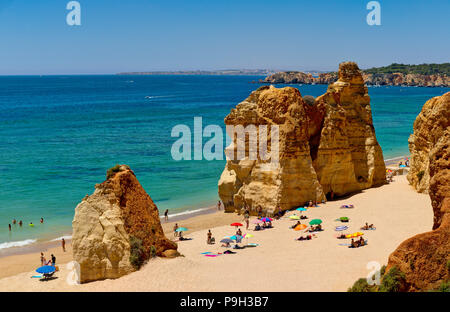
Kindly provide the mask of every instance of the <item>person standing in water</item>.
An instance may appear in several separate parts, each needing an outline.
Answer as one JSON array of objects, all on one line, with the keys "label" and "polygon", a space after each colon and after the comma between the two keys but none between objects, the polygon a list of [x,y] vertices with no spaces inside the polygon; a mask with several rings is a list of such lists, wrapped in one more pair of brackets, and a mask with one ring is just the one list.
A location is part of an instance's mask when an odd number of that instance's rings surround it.
[{"label": "person standing in water", "polygon": [[12,222],[15,226],[16,223],[16,221],[15,217],[12,221]]},{"label": "person standing in water", "polygon": [[65,240],[63,237],[61,242],[63,251],[64,253],[66,251],[65,246]]},{"label": "person standing in water", "polygon": [[41,216],[40,222],[41,224],[45,221],[44,220]]},{"label": "person standing in water", "polygon": [[19,226],[21,227],[23,223],[21,219],[19,222]]},{"label": "person standing in water", "polygon": [[11,224],[8,224],[9,230],[10,232],[11,230]]},{"label": "person standing in water", "polygon": [[168,220],[168,210],[167,208],[164,214],[164,216],[166,223]]},{"label": "person standing in water", "polygon": [[221,208],[221,201],[219,200],[217,204],[217,208],[220,212]]}]

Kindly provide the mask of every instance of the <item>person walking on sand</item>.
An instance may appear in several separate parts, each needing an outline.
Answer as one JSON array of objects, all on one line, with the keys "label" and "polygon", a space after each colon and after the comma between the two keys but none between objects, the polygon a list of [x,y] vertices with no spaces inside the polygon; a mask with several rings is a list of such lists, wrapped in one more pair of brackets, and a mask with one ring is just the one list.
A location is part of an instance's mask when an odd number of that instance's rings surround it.
[{"label": "person walking on sand", "polygon": [[164,214],[164,216],[166,223],[168,220],[168,210],[167,208]]},{"label": "person walking on sand", "polygon": [[211,230],[208,230],[207,237],[207,244],[211,244],[211,240],[212,236]]},{"label": "person walking on sand", "polygon": [[52,253],[51,255],[51,265],[54,266],[56,265],[56,258]]},{"label": "person walking on sand", "polygon": [[248,209],[246,209],[244,215],[244,219],[246,223],[246,230],[248,230],[249,226],[249,213]]},{"label": "person walking on sand", "polygon": [[175,237],[179,236],[176,234],[179,232],[175,231],[178,229],[178,225],[176,222],[173,229],[174,231],[174,237]]},{"label": "person walking on sand", "polygon": [[219,200],[217,204],[217,208],[219,212],[221,209],[221,201]]},{"label": "person walking on sand", "polygon": [[66,242],[65,244],[65,240],[63,237],[61,242],[63,251],[64,252],[66,252],[65,246]]}]

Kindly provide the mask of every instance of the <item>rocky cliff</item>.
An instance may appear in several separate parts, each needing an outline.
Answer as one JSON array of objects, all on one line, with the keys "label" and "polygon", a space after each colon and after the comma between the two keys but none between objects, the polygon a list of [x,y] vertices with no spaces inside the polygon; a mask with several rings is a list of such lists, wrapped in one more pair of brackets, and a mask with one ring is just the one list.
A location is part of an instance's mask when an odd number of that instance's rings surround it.
[{"label": "rocky cliff", "polygon": [[[249,160],[249,145],[246,141],[246,158],[239,160],[228,160],[219,182],[219,195],[223,202],[227,211],[239,210],[246,204],[254,211],[260,206],[270,212],[279,207],[284,210],[300,206],[309,200],[320,201],[333,194],[337,196],[343,195],[384,183],[386,179],[382,151],[376,139],[371,115],[370,100],[359,69],[355,63],[347,62],[339,65],[339,80],[330,85],[327,92],[315,100],[304,100],[298,89],[290,87],[279,89],[272,86],[262,87],[255,91],[245,100],[236,106],[224,120],[227,126],[274,125],[279,126],[279,166],[267,171],[266,160]],[[239,144],[237,137],[233,137],[233,142],[227,149],[227,153],[236,154]]]},{"label": "rocky cliff", "polygon": [[[378,85],[401,86],[413,86],[436,87],[450,87],[450,77],[444,74],[434,74],[430,75],[395,73],[377,74],[369,73],[362,73],[363,78],[365,85]],[[333,83],[338,79],[338,75],[334,72],[328,73],[322,73],[315,77],[310,74],[296,71],[290,71],[288,72],[280,72],[270,75],[259,82],[275,84],[328,84]]]},{"label": "rocky cliff", "polygon": [[116,278],[134,271],[135,267],[130,262],[131,249],[130,242],[132,238],[141,241],[141,253],[142,261],[148,260],[152,254],[161,255],[167,250],[177,249],[177,245],[165,237],[160,223],[158,209],[150,197],[141,186],[132,170],[128,166],[122,165],[114,168],[106,181],[97,185],[93,194],[85,197],[75,210],[75,215],[72,223],[73,229],[73,236],[72,243],[74,260],[80,264],[80,281],[85,282],[110,278]]},{"label": "rocky cliff", "polygon": [[435,97],[427,101],[424,105],[421,112],[417,117],[413,125],[414,132],[409,139],[409,147],[411,155],[410,160],[410,170],[407,177],[411,185],[419,192],[428,192],[430,180],[430,152],[437,143],[443,136],[445,131],[450,128],[450,92],[441,96]]},{"label": "rocky cliff", "polygon": [[442,282],[449,281],[450,263],[450,131],[448,127],[445,132],[431,149],[429,157],[430,181],[429,192],[434,213],[434,220],[433,231],[417,235],[401,243],[397,249],[390,255],[387,270],[396,265],[405,274],[406,280],[401,289],[405,291],[424,291],[438,288]]}]

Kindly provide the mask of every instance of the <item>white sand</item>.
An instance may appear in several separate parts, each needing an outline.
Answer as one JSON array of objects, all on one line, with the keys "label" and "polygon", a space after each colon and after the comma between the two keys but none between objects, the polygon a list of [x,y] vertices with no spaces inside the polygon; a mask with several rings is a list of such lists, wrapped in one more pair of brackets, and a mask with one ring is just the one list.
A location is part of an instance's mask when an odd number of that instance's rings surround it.
[{"label": "white sand", "polygon": [[[346,291],[358,278],[367,276],[370,271],[365,267],[369,261],[377,261],[382,265],[387,263],[388,256],[404,240],[414,235],[431,229],[433,216],[429,195],[415,193],[408,184],[405,176],[398,176],[393,183],[377,188],[368,189],[347,199],[330,202],[317,208],[311,208],[305,214],[310,218],[302,223],[317,218],[322,218],[324,231],[317,234],[317,238],[307,241],[295,241],[294,239],[304,233],[288,229],[294,222],[287,219],[274,222],[275,228],[259,232],[247,231],[255,236],[248,242],[259,243],[258,247],[238,250],[232,255],[223,255],[213,258],[202,256],[201,251],[224,252],[218,241],[225,236],[234,234],[236,228],[229,226],[214,227],[212,231],[217,243],[211,247],[206,244],[206,229],[184,235],[193,239],[179,243],[179,251],[186,256],[173,259],[154,259],[139,271],[115,280],[108,280],[73,286],[66,283],[68,271],[63,265],[61,272],[57,272],[58,279],[45,282],[30,277],[34,272],[23,273],[0,280],[0,291],[207,291]],[[336,239],[335,225],[349,225],[348,234],[357,231],[365,222],[373,223],[378,228],[374,231],[366,231],[364,236],[370,243],[366,246],[354,249],[338,245],[350,241]],[[344,223],[333,221],[342,216],[350,217],[350,223]],[[355,209],[340,209],[341,204],[355,204]],[[242,222],[242,217],[226,215],[226,218],[234,219],[238,222]]]}]

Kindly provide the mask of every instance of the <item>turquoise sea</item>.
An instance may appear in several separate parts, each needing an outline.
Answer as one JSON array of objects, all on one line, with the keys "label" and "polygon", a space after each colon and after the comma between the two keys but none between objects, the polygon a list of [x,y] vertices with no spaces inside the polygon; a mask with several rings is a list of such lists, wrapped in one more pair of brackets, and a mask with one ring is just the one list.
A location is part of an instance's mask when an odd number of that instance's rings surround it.
[{"label": "turquoise sea", "polygon": [[[104,181],[107,169],[119,163],[130,165],[140,182],[156,203],[162,213],[167,207],[173,215],[213,205],[217,200],[217,182],[226,161],[174,161],[171,156],[171,146],[177,139],[170,136],[174,125],[185,124],[193,129],[194,117],[203,117],[203,126],[212,124],[223,126],[223,119],[236,104],[243,100],[260,85],[249,83],[264,77],[248,76],[111,76],[0,76],[0,249],[51,239],[70,234],[74,209],[84,196],[93,192],[95,184]],[[386,159],[408,154],[408,139],[416,116],[427,99],[448,92],[449,88],[373,87],[369,89],[376,133]],[[303,95],[319,96],[326,91],[327,85],[297,86]],[[13,217],[24,222],[24,226],[13,225],[12,232],[7,231]],[[38,224],[42,216],[45,220],[44,224]],[[36,226],[28,227],[29,222],[33,222]]]}]

